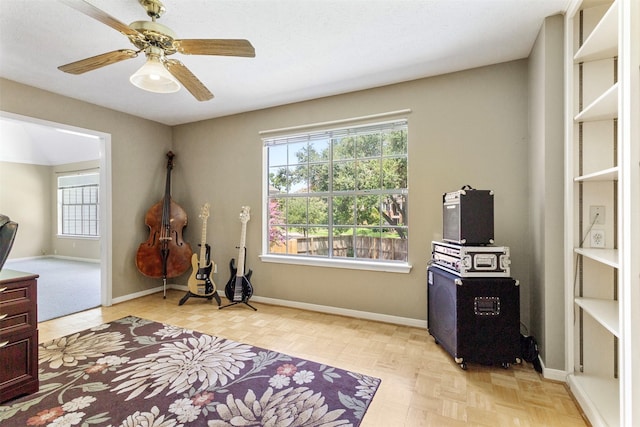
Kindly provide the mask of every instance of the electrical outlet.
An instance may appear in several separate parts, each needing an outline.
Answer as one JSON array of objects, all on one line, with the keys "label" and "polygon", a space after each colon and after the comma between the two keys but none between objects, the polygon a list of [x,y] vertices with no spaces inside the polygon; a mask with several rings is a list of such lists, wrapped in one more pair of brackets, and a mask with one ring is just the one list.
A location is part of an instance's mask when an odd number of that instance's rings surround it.
[{"label": "electrical outlet", "polygon": [[589,245],[593,248],[604,248],[605,246],[605,234],[603,230],[592,230],[590,234],[591,240],[591,245]]},{"label": "electrical outlet", "polygon": [[593,225],[594,224],[605,224],[605,207],[603,206],[590,206],[590,209],[589,224]]}]

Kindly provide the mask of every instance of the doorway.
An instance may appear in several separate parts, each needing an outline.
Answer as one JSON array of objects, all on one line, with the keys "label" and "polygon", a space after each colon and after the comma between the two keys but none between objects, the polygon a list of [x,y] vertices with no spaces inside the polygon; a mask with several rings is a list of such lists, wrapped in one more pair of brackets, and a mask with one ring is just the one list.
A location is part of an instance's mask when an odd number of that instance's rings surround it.
[{"label": "doorway", "polygon": [[[111,134],[33,118],[0,111],[0,161],[4,166],[5,171],[1,172],[3,184],[0,190],[0,210],[11,217],[10,213],[15,212],[25,202],[30,203],[28,190],[22,197],[23,202],[16,202],[15,194],[11,194],[12,176],[9,170],[23,171],[20,165],[24,165],[27,175],[31,169],[40,171],[50,168],[52,177],[56,176],[55,170],[65,169],[59,165],[69,164],[94,167],[99,175],[100,196],[99,207],[99,233],[96,252],[99,259],[100,272],[99,297],[101,306],[110,306],[112,301],[111,262]],[[28,211],[30,216],[22,228],[19,225],[18,236],[28,230],[34,232],[35,236],[30,236],[30,244],[34,238],[37,243],[16,248],[19,244],[17,238],[9,258],[17,259],[41,257],[45,254],[73,260],[74,256],[64,256],[64,245],[76,246],[72,239],[65,240],[59,245],[60,239],[57,227],[57,191],[52,178],[49,187],[51,200],[39,202],[41,213]],[[36,177],[29,182],[43,181],[43,177]],[[62,254],[57,253],[60,246]],[[82,241],[78,240],[81,247]]]}]

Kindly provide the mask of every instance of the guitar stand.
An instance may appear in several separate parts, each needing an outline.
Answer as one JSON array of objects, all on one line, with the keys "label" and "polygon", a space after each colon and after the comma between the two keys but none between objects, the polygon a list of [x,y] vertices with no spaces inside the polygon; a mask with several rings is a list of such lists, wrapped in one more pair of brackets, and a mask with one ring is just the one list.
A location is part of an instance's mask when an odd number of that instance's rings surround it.
[{"label": "guitar stand", "polygon": [[241,304],[241,303],[246,305],[255,311],[257,311],[257,309],[250,304],[248,303],[248,299],[244,299],[246,300],[232,302],[229,304],[223,306],[219,306],[218,309],[221,309],[239,304]]},{"label": "guitar stand", "polygon": [[205,298],[209,300],[215,299],[219,308],[220,308],[221,303],[221,299],[217,291],[217,289],[213,294],[209,295],[201,295],[195,294],[189,291],[188,290],[184,297],[180,300],[179,305],[180,306],[184,304],[190,297],[201,298]]}]

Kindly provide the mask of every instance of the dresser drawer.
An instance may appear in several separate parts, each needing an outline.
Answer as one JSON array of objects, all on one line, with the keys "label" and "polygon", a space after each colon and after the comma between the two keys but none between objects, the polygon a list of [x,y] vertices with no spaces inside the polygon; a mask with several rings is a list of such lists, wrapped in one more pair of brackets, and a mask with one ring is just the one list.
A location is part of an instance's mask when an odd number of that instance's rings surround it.
[{"label": "dresser drawer", "polygon": [[11,334],[37,329],[37,308],[34,306],[28,306],[14,305],[16,306],[4,307],[0,307],[0,338],[4,338],[7,334]]},{"label": "dresser drawer", "polygon": [[26,280],[8,283],[0,284],[0,313],[3,313],[5,307],[22,304],[26,305],[34,303],[36,299],[35,296],[37,287],[35,278],[30,280]]},{"label": "dresser drawer", "polygon": [[0,287],[0,338],[10,334],[37,329],[36,279],[5,284]]}]

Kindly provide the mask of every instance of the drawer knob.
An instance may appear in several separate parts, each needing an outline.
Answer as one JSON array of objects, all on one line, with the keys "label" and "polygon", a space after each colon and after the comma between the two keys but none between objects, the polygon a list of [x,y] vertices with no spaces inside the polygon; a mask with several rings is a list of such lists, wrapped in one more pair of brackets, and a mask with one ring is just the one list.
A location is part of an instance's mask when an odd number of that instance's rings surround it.
[{"label": "drawer knob", "polygon": [[0,288],[0,293],[4,292],[7,288],[8,287],[4,287]]},{"label": "drawer knob", "polygon": [[8,316],[8,313],[7,313],[0,315],[0,320],[1,320]]},{"label": "drawer knob", "polygon": [[2,348],[6,346],[8,343],[9,345],[9,341],[3,341],[5,342],[0,342],[0,348]]}]

